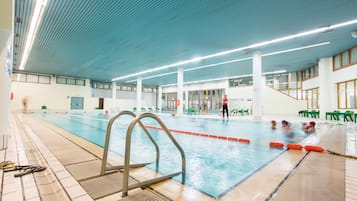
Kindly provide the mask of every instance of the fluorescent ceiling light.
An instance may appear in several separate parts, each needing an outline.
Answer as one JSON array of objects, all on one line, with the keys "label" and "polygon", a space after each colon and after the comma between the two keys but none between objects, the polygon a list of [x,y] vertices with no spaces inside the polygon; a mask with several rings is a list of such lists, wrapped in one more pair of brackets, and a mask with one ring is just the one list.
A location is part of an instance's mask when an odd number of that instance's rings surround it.
[{"label": "fluorescent ceiling light", "polygon": [[[142,80],[149,79],[153,78],[160,77],[173,74],[175,74],[178,72],[168,72],[170,73],[166,73],[155,75],[142,78]],[[137,81],[137,79],[133,79],[133,80],[126,81],[126,83],[135,82]]]},{"label": "fluorescent ceiling light", "polygon": [[[295,48],[279,51],[263,54],[262,57],[270,56],[290,52],[306,49],[321,46],[331,44],[331,42],[321,42],[323,43],[319,43],[311,45]],[[232,63],[248,60],[252,59],[252,57],[247,57],[245,58],[237,59],[223,62],[212,64],[201,66],[191,68],[183,70],[185,71],[185,72],[197,70],[211,67]],[[168,75],[177,73],[176,71],[174,72],[172,72],[155,75],[142,78],[142,80],[148,79],[165,76]],[[136,79],[131,80],[127,81],[127,83],[136,81]],[[261,74],[265,75],[265,73],[263,73]]]},{"label": "fluorescent ceiling light", "polygon": [[36,0],[36,3],[32,18],[30,24],[30,26],[26,40],[25,46],[22,57],[19,67],[20,70],[24,70],[26,64],[30,53],[31,51],[34,40],[36,37],[37,31],[41,21],[45,7],[47,3],[47,0]]},{"label": "fluorescent ceiling light", "polygon": [[112,79],[112,81],[116,81],[133,77],[162,70],[170,68],[184,65],[190,63],[203,60],[225,55],[244,50],[248,49],[252,49],[268,45],[285,41],[293,39],[318,33],[320,33],[333,29],[339,28],[345,26],[351,25],[357,23],[357,19],[353,19],[355,20],[352,20],[340,23],[311,30],[295,34],[282,37],[250,45],[230,50],[217,53],[205,56],[195,58],[188,60],[182,61],[175,63],[154,68],[140,72],[119,77]]},{"label": "fluorescent ceiling light", "polygon": [[[241,75],[226,77],[217,78],[201,80],[186,82],[182,83],[185,85],[189,84],[193,84],[205,82],[217,81],[224,80],[235,79],[245,77],[249,77],[254,75],[252,74],[248,74],[244,75]],[[262,75],[276,74],[288,72],[285,70],[277,70],[279,71],[274,71],[270,72],[262,73]],[[161,85],[161,87],[165,87],[176,86],[177,84],[178,83],[175,83],[171,84]]]},{"label": "fluorescent ceiling light", "polygon": [[262,57],[275,55],[284,53],[296,51],[304,49],[308,49],[309,48],[321,46],[330,44],[332,42],[324,42],[316,44],[300,47],[298,48],[294,48],[286,50],[278,51],[270,53],[264,54],[263,53]]}]

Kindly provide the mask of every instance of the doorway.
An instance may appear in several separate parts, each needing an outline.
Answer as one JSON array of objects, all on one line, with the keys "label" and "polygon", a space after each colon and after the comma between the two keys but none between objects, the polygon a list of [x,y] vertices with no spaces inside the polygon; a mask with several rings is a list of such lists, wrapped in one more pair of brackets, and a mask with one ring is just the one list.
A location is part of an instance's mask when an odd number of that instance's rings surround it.
[{"label": "doorway", "polygon": [[83,106],[84,98],[82,97],[71,97],[71,110],[83,110]]},{"label": "doorway", "polygon": [[104,98],[99,98],[99,104],[98,109],[104,109]]}]

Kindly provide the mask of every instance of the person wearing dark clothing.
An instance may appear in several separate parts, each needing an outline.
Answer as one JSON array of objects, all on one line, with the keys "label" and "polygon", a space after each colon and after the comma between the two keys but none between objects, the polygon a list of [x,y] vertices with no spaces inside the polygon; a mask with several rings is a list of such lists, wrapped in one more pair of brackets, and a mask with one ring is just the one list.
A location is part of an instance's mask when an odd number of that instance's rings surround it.
[{"label": "person wearing dark clothing", "polygon": [[224,95],[223,102],[223,119],[225,115],[225,111],[227,115],[227,118],[229,118],[228,105],[228,100],[227,95]]}]

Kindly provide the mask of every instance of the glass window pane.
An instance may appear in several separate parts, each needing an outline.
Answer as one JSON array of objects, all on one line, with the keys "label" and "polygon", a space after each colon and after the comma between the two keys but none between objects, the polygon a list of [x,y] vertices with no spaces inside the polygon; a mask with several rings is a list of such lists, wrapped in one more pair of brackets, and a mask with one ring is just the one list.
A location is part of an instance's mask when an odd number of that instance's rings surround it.
[{"label": "glass window pane", "polygon": [[290,96],[292,97],[297,98],[297,90],[290,90],[289,93]]},{"label": "glass window pane", "polygon": [[279,78],[280,80],[280,75],[275,75],[274,78],[274,88],[276,89],[280,89],[280,83]]},{"label": "glass window pane", "polygon": [[32,83],[38,83],[38,75],[35,75],[27,74],[27,82]]},{"label": "glass window pane", "polygon": [[312,107],[312,90],[307,90],[307,96],[308,108],[311,109]]},{"label": "glass window pane", "polygon": [[350,52],[351,56],[350,54],[351,60],[352,65],[353,63],[357,63],[357,46],[353,48],[352,48]]},{"label": "glass window pane", "polygon": [[333,57],[334,59],[334,68],[335,70],[341,67],[340,62],[340,55],[337,55]]},{"label": "glass window pane", "polygon": [[317,97],[318,95],[318,89],[313,89],[312,92],[312,109],[317,109],[318,107],[318,101],[317,103],[318,99]]},{"label": "glass window pane", "polygon": [[282,90],[283,88],[284,90],[288,89],[288,74],[283,74],[285,75],[281,75],[280,81],[281,85],[280,84]]},{"label": "glass window pane", "polygon": [[39,83],[48,84],[50,84],[50,76],[39,76]]},{"label": "glass window pane", "polygon": [[67,84],[71,85],[75,85],[76,84],[75,79],[73,79],[67,78]]},{"label": "glass window pane", "polygon": [[346,66],[349,65],[349,61],[348,58],[349,54],[348,56],[349,52],[347,51],[346,51],[342,53],[342,66]]},{"label": "glass window pane", "polygon": [[13,80],[20,82],[26,82],[26,74],[18,73],[14,73],[13,76]]},{"label": "glass window pane", "polygon": [[346,102],[345,91],[345,83],[339,83],[338,86],[338,96],[339,104],[339,108],[344,108],[342,109],[346,108],[346,104],[345,100]]},{"label": "glass window pane", "polygon": [[66,78],[60,77],[56,77],[56,83],[62,84],[66,84]]},{"label": "glass window pane", "polygon": [[289,73],[290,77],[290,81],[289,86],[290,89],[294,89],[297,88],[297,84],[296,80],[297,80],[295,71],[294,73]]},{"label": "glass window pane", "polygon": [[76,81],[76,85],[85,86],[85,80],[77,79]]},{"label": "glass window pane", "polygon": [[313,76],[318,76],[319,72],[318,74],[318,66],[316,63],[313,68]]},{"label": "glass window pane", "polygon": [[346,108],[350,109],[354,109],[354,103],[355,105],[354,101],[355,97],[354,90],[355,92],[354,87],[354,81],[351,81],[347,82],[347,106]]}]

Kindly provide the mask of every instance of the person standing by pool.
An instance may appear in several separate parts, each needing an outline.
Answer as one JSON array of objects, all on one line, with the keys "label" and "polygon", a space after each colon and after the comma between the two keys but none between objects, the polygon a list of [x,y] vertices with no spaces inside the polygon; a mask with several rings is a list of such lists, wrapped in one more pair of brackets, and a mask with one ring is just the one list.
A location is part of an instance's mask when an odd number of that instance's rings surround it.
[{"label": "person standing by pool", "polygon": [[22,100],[23,108],[23,113],[27,113],[28,103],[28,97],[24,97]]},{"label": "person standing by pool", "polygon": [[224,95],[223,102],[223,112],[222,110],[223,114],[223,118],[224,118],[225,110],[227,114],[227,118],[229,118],[228,107],[228,100],[227,95]]}]

